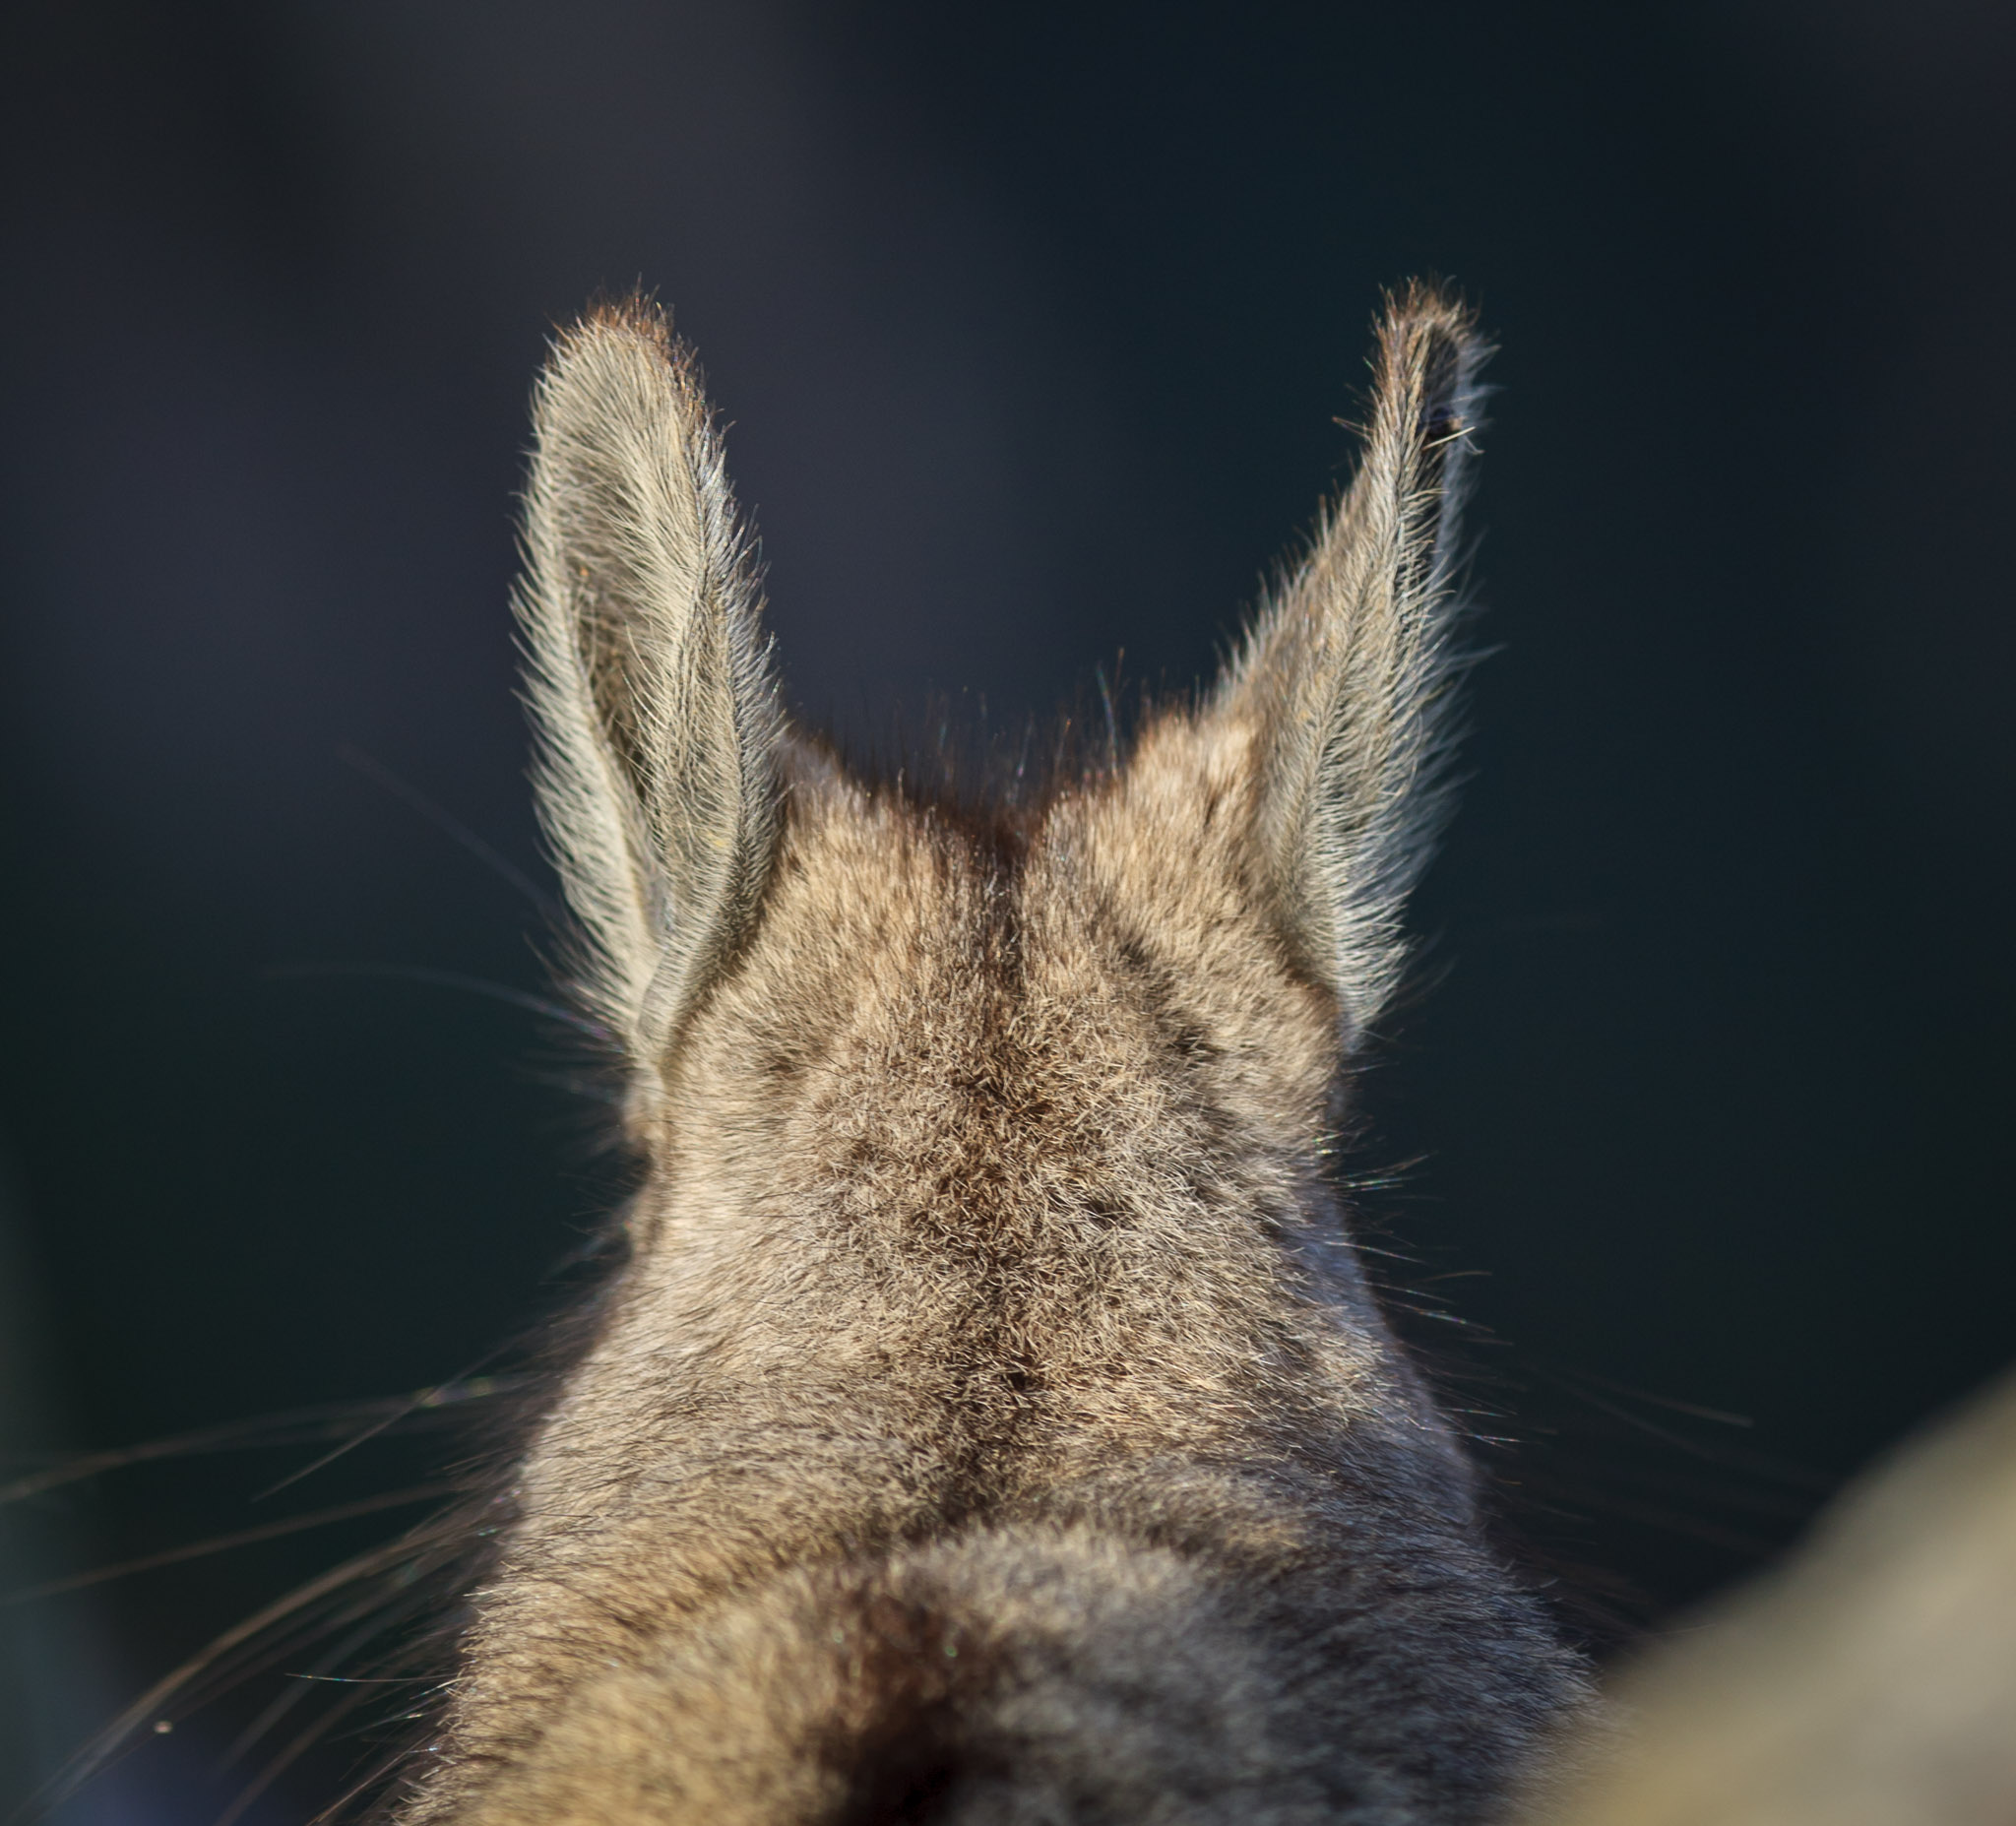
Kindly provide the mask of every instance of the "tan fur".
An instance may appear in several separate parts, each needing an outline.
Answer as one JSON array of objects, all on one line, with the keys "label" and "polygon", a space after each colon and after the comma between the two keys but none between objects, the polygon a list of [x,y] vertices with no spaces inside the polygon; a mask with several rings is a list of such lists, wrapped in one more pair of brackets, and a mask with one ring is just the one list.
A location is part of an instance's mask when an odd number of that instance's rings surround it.
[{"label": "tan fur", "polygon": [[690,364],[648,309],[603,313],[563,338],[540,389],[524,606],[542,739],[541,809],[587,939],[583,993],[625,1049],[646,1181],[627,1222],[633,1255],[504,1499],[512,1519],[435,1741],[415,1760],[400,1818],[422,1823],[1451,1820],[1478,1817],[1536,1730],[1582,1689],[1579,1666],[1482,1543],[1471,1471],[1365,1292],[1321,1159],[1341,1067],[1400,968],[1399,903],[1419,862],[1448,613],[1454,499],[1474,411],[1477,340],[1455,305],[1416,289],[1386,316],[1359,476],[1213,699],[1153,722],[1124,769],[1064,781],[1040,807],[975,818],[863,784],[778,727],[731,503]]}]

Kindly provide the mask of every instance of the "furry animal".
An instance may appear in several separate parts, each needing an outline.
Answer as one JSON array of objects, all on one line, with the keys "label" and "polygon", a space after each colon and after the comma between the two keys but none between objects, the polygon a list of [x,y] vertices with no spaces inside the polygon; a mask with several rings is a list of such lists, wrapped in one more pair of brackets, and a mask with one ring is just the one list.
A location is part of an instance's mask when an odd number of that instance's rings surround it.
[{"label": "furry animal", "polygon": [[694,363],[647,304],[603,308],[561,337],[538,388],[520,611],[539,738],[538,804],[583,937],[574,964],[582,1001],[620,1047],[643,1184],[627,1220],[631,1257],[513,1480],[500,1557],[478,1593],[445,1714],[395,1807],[402,1826],[840,1826],[1066,1822],[1463,1822],[1484,1814],[1536,1733],[1585,1695],[1584,1667],[1483,1539],[1476,1476],[1368,1294],[1323,1157],[1344,1076],[1403,966],[1402,910],[1434,824],[1458,511],[1477,419],[1480,337],[1458,303],[1418,285],[1386,308],[1357,474],[1209,696],[1152,719],[1124,765],[1087,767],[1036,802],[973,814],[859,779],[785,724],[758,622],[757,583]]}]

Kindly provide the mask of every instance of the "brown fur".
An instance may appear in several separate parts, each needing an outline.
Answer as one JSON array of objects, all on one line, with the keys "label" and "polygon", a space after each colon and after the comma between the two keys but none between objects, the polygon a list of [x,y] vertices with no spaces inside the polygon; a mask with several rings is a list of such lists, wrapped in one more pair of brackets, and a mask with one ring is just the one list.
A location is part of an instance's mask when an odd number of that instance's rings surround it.
[{"label": "brown fur", "polygon": [[409,1779],[405,1826],[655,1822],[1421,1821],[1477,1818],[1536,1731],[1583,1690],[1579,1665],[1482,1543],[1473,1474],[1367,1294],[1321,1162],[1341,1068],[1395,978],[1401,900],[1422,856],[1449,603],[1454,506],[1475,412],[1476,339],[1461,309],[1418,288],[1388,311],[1359,476],[1212,700],[1152,722],[1126,767],[1066,781],[1036,810],[971,821],[863,784],[780,728],[719,451],[689,361],[647,308],[603,312],[564,338],[541,389],[523,603],[542,735],[541,807],[586,937],[578,963],[586,1001],[623,1044],[646,1181],[628,1220],[633,1253],[590,1351],[540,1425],[509,1495],[515,1521],[477,1606],[441,1731]]}]

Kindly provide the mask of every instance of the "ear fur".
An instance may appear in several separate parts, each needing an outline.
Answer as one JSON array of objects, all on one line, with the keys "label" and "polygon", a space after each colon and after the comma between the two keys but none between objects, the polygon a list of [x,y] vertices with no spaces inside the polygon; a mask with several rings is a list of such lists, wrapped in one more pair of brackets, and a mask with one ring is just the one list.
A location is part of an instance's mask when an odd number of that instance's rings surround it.
[{"label": "ear fur", "polygon": [[640,1069],[661,1059],[693,1005],[749,933],[775,850],[779,712],[766,650],[758,634],[756,582],[724,469],[721,442],[691,358],[655,306],[638,301],[599,310],[560,336],[535,392],[536,447],[524,505],[524,573],[514,601],[527,653],[528,697],[537,730],[536,777],[540,819],[584,937],[578,968],[583,995]]},{"label": "ear fur", "polygon": [[1348,1044],[1374,1019],[1397,979],[1406,953],[1400,923],[1405,898],[1425,861],[1439,809],[1437,716],[1447,695],[1458,515],[1481,392],[1475,376],[1487,350],[1464,305],[1419,283],[1389,299],[1377,332],[1374,381],[1360,463],[1347,494],[1323,517],[1305,560],[1258,618],[1209,714],[1249,727],[1257,773],[1255,836],[1263,886],[1295,952],[1338,997]]}]

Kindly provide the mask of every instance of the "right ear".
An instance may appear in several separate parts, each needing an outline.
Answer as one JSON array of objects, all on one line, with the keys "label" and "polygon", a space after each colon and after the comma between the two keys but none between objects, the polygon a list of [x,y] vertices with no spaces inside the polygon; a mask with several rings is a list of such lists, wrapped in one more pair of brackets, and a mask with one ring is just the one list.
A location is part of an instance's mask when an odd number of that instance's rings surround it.
[{"label": "right ear", "polygon": [[1257,790],[1254,823],[1259,881],[1294,952],[1337,996],[1346,1043],[1354,1044],[1376,1016],[1399,975],[1405,953],[1400,920],[1407,894],[1425,860],[1441,804],[1442,720],[1449,694],[1458,522],[1481,394],[1476,375],[1487,351],[1467,307],[1431,285],[1416,283],[1390,299],[1379,325],[1372,390],[1359,464],[1348,494],[1323,518],[1306,558],[1259,620],[1223,685],[1212,715],[1251,731]]},{"label": "right ear", "polygon": [[721,442],[691,358],[657,308],[640,300],[601,309],[559,337],[535,393],[536,443],[524,511],[524,574],[514,600],[528,656],[528,697],[537,729],[536,776],[540,821],[586,941],[579,963],[582,992],[643,1076],[664,1056],[692,1008],[750,934],[777,843],[778,697],[757,624],[758,595],[749,552],[724,473]]}]

